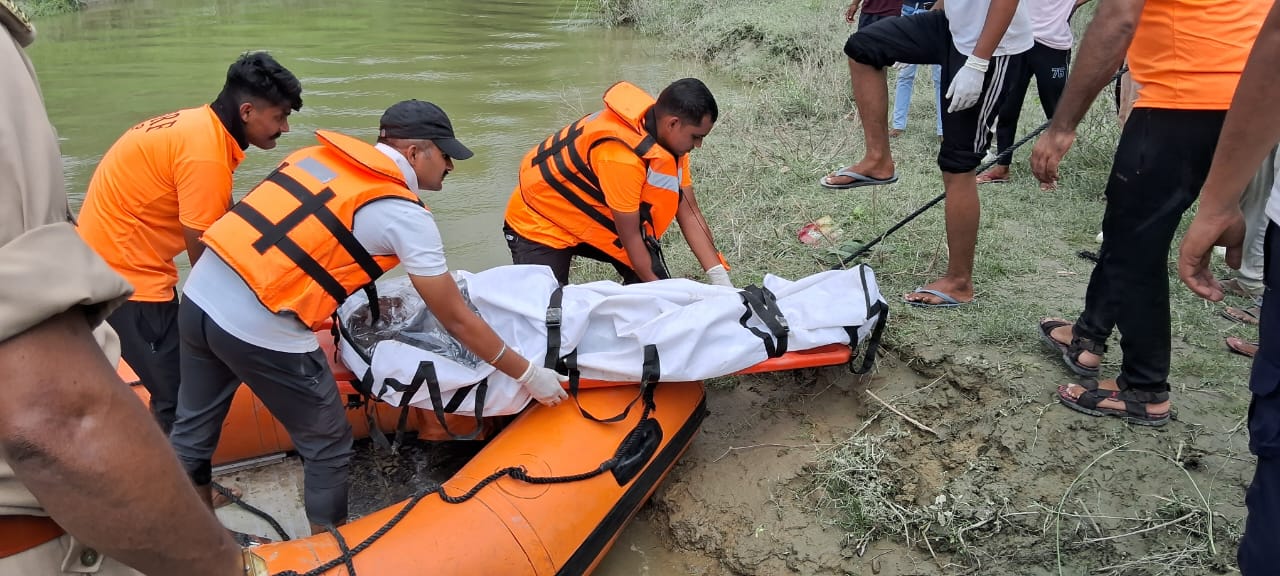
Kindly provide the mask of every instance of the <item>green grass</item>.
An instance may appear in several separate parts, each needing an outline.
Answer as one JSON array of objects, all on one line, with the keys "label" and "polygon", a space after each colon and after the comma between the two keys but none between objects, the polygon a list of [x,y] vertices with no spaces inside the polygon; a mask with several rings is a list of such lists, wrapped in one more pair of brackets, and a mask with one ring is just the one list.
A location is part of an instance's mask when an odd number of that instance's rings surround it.
[{"label": "green grass", "polygon": [[[862,153],[862,132],[856,120],[845,117],[853,109],[845,60],[839,49],[850,30],[840,17],[844,2],[829,0],[779,3],[736,1],[710,3],[692,0],[599,1],[609,22],[631,22],[642,31],[679,40],[672,49],[677,56],[699,59],[743,82],[748,88],[721,100],[722,115],[705,147],[692,154],[699,200],[740,285],[760,281],[766,272],[796,278],[826,269],[837,259],[835,252],[859,246],[942,192],[933,131],[932,87],[926,73],[919,75],[907,134],[891,143],[901,180],[895,185],[846,191],[825,190],[816,184],[821,174],[856,161]],[[978,292],[976,305],[947,312],[939,333],[939,312],[900,306],[900,295],[943,274],[947,262],[943,204],[934,207],[878,246],[864,261],[873,267],[895,314],[889,341],[906,352],[926,333],[935,345],[1000,347],[1010,352],[1040,353],[1033,324],[1044,315],[1078,315],[1092,264],[1075,256],[1081,250],[1097,251],[1095,240],[1105,205],[1102,195],[1119,132],[1109,90],[1104,90],[1080,127],[1077,143],[1065,159],[1059,191],[1042,193],[1027,167],[1031,142],[1016,152],[1011,184],[981,187],[982,217],[974,278]],[[1175,379],[1239,383],[1242,362],[1222,357],[1222,336],[1242,332],[1217,321],[1218,306],[1199,301],[1171,274]],[[812,248],[797,242],[795,232],[807,221],[829,214],[845,232],[840,244]],[[663,241],[674,274],[700,278],[702,274],[675,226]],[[1027,97],[1019,133],[1025,134],[1045,121],[1034,88]],[[1080,31],[1091,15],[1088,6],[1075,20]],[[1176,245],[1170,253],[1170,271],[1176,255]]]},{"label": "green grass", "polygon": [[[845,191],[824,190],[816,183],[823,174],[856,161],[863,153],[862,132],[853,110],[846,60],[840,49],[851,30],[841,18],[846,3],[839,0],[789,1],[597,0],[606,20],[671,40],[673,57],[699,60],[745,87],[719,96],[722,115],[705,146],[691,155],[699,201],[740,286],[759,282],[766,272],[796,279],[829,268],[842,250],[846,254],[942,192],[929,74],[919,74],[907,134],[891,142],[900,180],[894,185]],[[1058,361],[1040,344],[1035,323],[1044,316],[1074,317],[1080,312],[1093,264],[1076,256],[1082,250],[1094,251],[1105,204],[1103,193],[1119,134],[1111,90],[1104,90],[1078,129],[1077,143],[1064,160],[1058,191],[1041,192],[1026,164],[1034,141],[1015,152],[1011,184],[980,187],[982,214],[975,269],[976,303],[954,310],[920,310],[901,304],[901,295],[944,274],[947,261],[943,205],[936,206],[886,240],[862,261],[873,268],[892,314],[885,345],[916,369],[943,376],[971,402],[972,414],[952,407],[933,414],[933,422],[962,433],[946,445],[963,445],[962,437],[1021,438],[1034,427],[1040,447],[1050,442],[1051,429],[1041,438],[1039,414],[1043,415],[1055,386],[1068,380]],[[985,551],[974,547],[976,524],[1025,536],[1027,545],[1015,555],[1022,560],[1052,567],[1055,543],[1016,513],[988,523],[990,509],[902,501],[897,487],[905,474],[931,457],[918,443],[902,443],[903,431],[882,424],[851,436],[812,465],[811,485],[801,495],[856,541],[892,535],[916,546],[948,547],[971,567]],[[1228,334],[1252,338],[1255,330],[1219,319],[1220,306],[1196,298],[1174,275],[1176,241],[1169,254],[1173,401],[1176,410],[1208,391],[1215,399],[1211,409],[1234,423],[1244,415],[1249,360],[1227,354],[1221,340]],[[997,500],[990,489],[972,478],[1001,480],[1012,470],[1058,482],[1056,496],[1089,459],[1040,461],[1017,454],[1001,462],[1011,468],[997,473],[978,460],[950,477],[944,491]],[[1063,433],[1084,434],[1100,450],[1131,432],[1117,422],[1077,417]],[[830,215],[845,233],[839,245],[808,247],[797,241],[795,233],[805,222]],[[702,273],[675,226],[663,240],[673,274],[702,280]],[[1045,121],[1034,88],[1026,97],[1019,133],[1024,135]],[[1214,557],[1184,546],[1186,566],[1223,562],[1227,552]],[[1117,334],[1104,361],[1104,377],[1116,376],[1121,358]],[[1003,489],[1004,507],[1031,505],[1017,486]],[[1072,22],[1079,39],[1097,4],[1092,2]],[[588,277],[612,277],[609,267],[578,263]],[[1184,516],[1183,510],[1163,509],[1146,514],[1162,522]],[[1141,430],[1141,440],[1155,447],[1169,438]],[[1238,529],[1214,524],[1222,541],[1238,537]],[[1075,556],[1077,561],[1104,569],[1103,559]],[[1210,410],[1209,401],[1199,400],[1191,420]],[[1220,489],[1226,501],[1237,507],[1239,494]],[[1139,559],[1158,567],[1156,551]],[[943,513],[955,515],[944,526],[935,520]]]},{"label": "green grass", "polygon": [[82,6],[82,0],[17,0],[16,4],[21,9],[30,17],[35,18],[78,11]]}]

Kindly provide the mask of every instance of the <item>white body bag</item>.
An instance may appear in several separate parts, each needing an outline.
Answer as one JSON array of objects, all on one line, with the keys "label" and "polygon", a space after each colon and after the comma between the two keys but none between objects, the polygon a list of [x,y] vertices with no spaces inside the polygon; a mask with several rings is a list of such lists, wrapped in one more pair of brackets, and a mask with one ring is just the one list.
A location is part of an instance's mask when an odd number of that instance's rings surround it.
[{"label": "white body bag", "polygon": [[[887,306],[880,294],[872,270],[865,266],[819,273],[794,282],[768,275],[762,288],[738,289],[705,284],[685,279],[670,279],[624,286],[609,280],[560,288],[549,267],[513,264],[475,273],[460,271],[452,273],[468,303],[508,345],[508,351],[571,375],[574,393],[578,378],[624,383],[697,381],[732,374],[784,353],[836,343],[868,343],[862,370],[870,369],[887,314]],[[494,416],[519,413],[532,399],[523,386],[475,356],[448,334],[426,307],[406,276],[377,282],[377,322],[371,325],[369,299],[363,291],[353,295],[338,310],[341,337],[338,346],[342,360],[362,380],[357,387],[374,398],[399,406],[431,409],[437,412]]]}]

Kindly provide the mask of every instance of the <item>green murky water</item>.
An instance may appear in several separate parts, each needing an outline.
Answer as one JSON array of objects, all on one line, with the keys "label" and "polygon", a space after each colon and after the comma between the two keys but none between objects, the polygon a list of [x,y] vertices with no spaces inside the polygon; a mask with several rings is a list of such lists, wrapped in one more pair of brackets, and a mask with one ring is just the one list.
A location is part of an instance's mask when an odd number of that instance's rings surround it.
[{"label": "green murky water", "polygon": [[[211,101],[220,89],[227,66],[244,50],[268,50],[302,80],[305,107],[291,118],[292,129],[271,152],[251,148],[235,177],[235,197],[240,198],[289,152],[314,143],[313,129],[332,129],[373,140],[381,111],[398,100],[413,98],[435,101],[449,113],[460,139],[476,152],[475,158],[459,163],[442,190],[423,197],[437,215],[452,268],[478,270],[510,262],[500,231],[503,208],[515,182],[517,165],[524,152],[571,119],[598,108],[603,90],[624,78],[655,93],[671,80],[700,73],[666,57],[653,40],[637,37],[631,30],[597,27],[587,5],[572,0],[496,1],[439,0],[428,2],[305,0],[110,0],[92,3],[84,12],[37,20],[40,36],[30,53],[39,74],[49,114],[59,133],[73,212],[77,210],[96,164],[119,135],[142,119]],[[617,575],[671,573],[648,526],[639,523],[628,528],[598,573]]]},{"label": "green murky water", "polygon": [[573,0],[415,2],[310,0],[197,1],[191,0],[123,0],[91,5],[85,12],[38,21],[40,36],[30,53],[39,73],[51,119],[60,133],[73,210],[77,210],[97,161],[121,133],[139,121],[169,111],[210,102],[220,89],[228,65],[243,51],[266,49],[303,81],[304,108],[292,116],[292,129],[271,152],[251,148],[234,179],[237,199],[291,151],[314,143],[313,129],[332,129],[373,140],[381,111],[398,100],[416,98],[437,102],[450,114],[460,139],[477,153],[448,176],[444,190],[424,196],[441,226],[452,267],[476,270],[510,262],[499,232],[502,212],[516,178],[516,167],[524,152],[576,116],[598,108],[601,93],[616,80],[627,79],[655,93],[669,81],[689,74],[664,57],[651,40],[639,38],[629,29],[606,29],[593,23],[589,7]]}]

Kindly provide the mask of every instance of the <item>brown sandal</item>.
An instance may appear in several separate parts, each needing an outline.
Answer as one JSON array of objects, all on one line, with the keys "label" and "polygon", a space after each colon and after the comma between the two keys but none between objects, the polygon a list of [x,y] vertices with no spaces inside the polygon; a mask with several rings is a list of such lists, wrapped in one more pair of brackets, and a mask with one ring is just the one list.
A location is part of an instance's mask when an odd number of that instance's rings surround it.
[{"label": "brown sandal", "polygon": [[1041,319],[1039,326],[1040,334],[1043,341],[1054,350],[1061,353],[1063,361],[1073,373],[1088,378],[1096,378],[1099,373],[1099,367],[1092,367],[1081,364],[1078,359],[1082,353],[1087,351],[1100,358],[1106,351],[1105,344],[1096,343],[1086,338],[1073,337],[1072,341],[1068,344],[1059,341],[1052,336],[1052,331],[1063,326],[1072,326],[1073,323],[1053,318]]},{"label": "brown sandal", "polygon": [[1227,337],[1225,342],[1230,352],[1250,358],[1254,357],[1260,345],[1256,342],[1252,342],[1236,337]]},{"label": "brown sandal", "polygon": [[1227,307],[1219,313],[1223,317],[1236,322],[1249,325],[1259,325],[1260,306],[1252,306],[1247,308]]}]

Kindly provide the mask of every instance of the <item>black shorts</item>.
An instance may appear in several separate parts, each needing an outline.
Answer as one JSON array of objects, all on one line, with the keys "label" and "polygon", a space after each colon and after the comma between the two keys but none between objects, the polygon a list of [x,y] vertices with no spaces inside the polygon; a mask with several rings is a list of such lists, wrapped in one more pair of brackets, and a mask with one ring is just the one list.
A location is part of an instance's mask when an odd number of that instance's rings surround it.
[{"label": "black shorts", "polygon": [[897,62],[912,64],[936,64],[941,66],[943,142],[938,155],[938,166],[946,173],[963,173],[973,171],[981,162],[991,138],[990,130],[1022,64],[1022,55],[992,57],[978,104],[954,113],[946,111],[951,101],[945,96],[952,80],[968,58],[955,48],[945,14],[939,9],[896,18],[885,19],[858,31],[849,37],[844,48],[846,55],[854,61],[881,69]]}]

